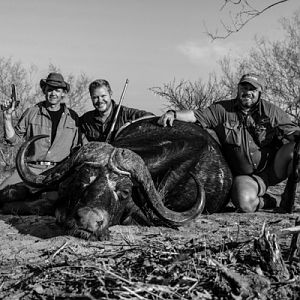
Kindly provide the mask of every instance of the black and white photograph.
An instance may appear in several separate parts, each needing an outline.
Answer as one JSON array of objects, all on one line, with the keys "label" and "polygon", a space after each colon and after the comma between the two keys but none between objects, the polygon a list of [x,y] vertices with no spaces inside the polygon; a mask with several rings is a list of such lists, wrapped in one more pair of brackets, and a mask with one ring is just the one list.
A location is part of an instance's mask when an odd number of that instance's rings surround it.
[{"label": "black and white photograph", "polygon": [[300,7],[299,0],[12,0],[0,0],[0,287],[0,300],[98,299],[179,300],[267,300],[300,299]]}]

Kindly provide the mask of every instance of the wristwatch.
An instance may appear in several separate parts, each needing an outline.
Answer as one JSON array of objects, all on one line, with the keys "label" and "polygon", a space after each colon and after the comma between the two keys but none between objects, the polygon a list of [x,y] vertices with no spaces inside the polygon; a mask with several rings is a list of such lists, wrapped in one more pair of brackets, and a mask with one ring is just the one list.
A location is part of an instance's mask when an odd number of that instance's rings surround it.
[{"label": "wristwatch", "polygon": [[167,113],[171,112],[172,114],[173,112],[174,118],[175,120],[177,116],[177,114],[175,110],[168,110]]}]

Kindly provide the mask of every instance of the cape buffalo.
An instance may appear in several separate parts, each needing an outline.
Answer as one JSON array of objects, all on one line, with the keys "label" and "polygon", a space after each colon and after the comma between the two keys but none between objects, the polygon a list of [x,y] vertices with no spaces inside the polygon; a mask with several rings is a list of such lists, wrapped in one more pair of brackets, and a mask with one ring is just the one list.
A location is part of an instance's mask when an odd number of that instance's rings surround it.
[{"label": "cape buffalo", "polygon": [[59,199],[56,214],[57,219],[66,226],[69,233],[89,239],[102,239],[106,237],[108,227],[115,224],[134,224],[162,225],[176,227],[194,219],[202,212],[206,201],[205,210],[210,213],[216,212],[226,203],[232,179],[231,173],[223,157],[218,144],[206,131],[197,125],[183,122],[175,121],[173,127],[161,127],[157,125],[157,117],[136,121],[125,127],[118,133],[113,145],[99,142],[92,142],[82,147],[67,159],[50,170],[39,175],[32,174],[26,164],[26,153],[32,142],[45,136],[37,136],[22,145],[17,156],[17,167],[20,175],[26,184],[34,187],[55,189],[59,189]]}]

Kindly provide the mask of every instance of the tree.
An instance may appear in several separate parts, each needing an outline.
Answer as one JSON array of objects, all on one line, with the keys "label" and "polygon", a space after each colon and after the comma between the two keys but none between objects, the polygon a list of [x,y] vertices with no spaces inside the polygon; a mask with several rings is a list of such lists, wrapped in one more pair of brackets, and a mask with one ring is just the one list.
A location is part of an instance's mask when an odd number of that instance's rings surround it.
[{"label": "tree", "polygon": [[149,89],[155,94],[166,99],[168,103],[167,107],[171,108],[175,108],[180,110],[189,109],[193,109],[202,108],[207,106],[214,102],[222,99],[228,96],[227,91],[226,91],[220,87],[216,79],[215,75],[211,74],[207,83],[205,83],[201,80],[194,82],[186,81],[182,80],[177,83],[175,79],[171,82],[163,85],[163,87],[153,87]]},{"label": "tree", "polygon": [[166,99],[169,107],[180,109],[192,109],[205,107],[215,101],[222,99],[235,97],[237,88],[237,84],[242,75],[250,72],[254,72],[262,75],[265,81],[266,88],[263,93],[263,97],[277,105],[290,114],[292,118],[300,124],[300,18],[300,11],[295,13],[291,19],[284,18],[280,21],[285,34],[285,39],[277,41],[270,41],[264,37],[255,40],[255,46],[242,58],[237,58],[233,60],[228,57],[224,57],[220,62],[221,72],[217,79],[216,75],[212,76],[206,85],[200,80],[194,83],[187,81],[181,81],[178,85],[174,81],[160,88],[156,87],[151,89],[156,94]]},{"label": "tree", "polygon": [[221,20],[222,29],[221,34],[218,29],[213,33],[207,29],[207,34],[212,40],[219,39],[224,39],[233,34],[238,32],[247,24],[267,11],[271,9],[276,6],[287,2],[291,0],[281,0],[273,1],[273,3],[265,5],[261,8],[257,8],[258,3],[254,6],[253,0],[224,0],[223,4],[220,10],[225,12],[230,17],[228,21]]},{"label": "tree", "polygon": [[300,99],[299,97],[300,93],[300,12],[296,12],[290,20],[285,18],[281,20],[282,27],[285,32],[285,36],[284,40],[276,41],[271,42],[265,38],[256,39],[256,45],[250,51],[246,58],[242,59],[238,59],[233,62],[226,58],[221,61],[221,65],[223,74],[221,80],[223,85],[232,89],[233,83],[238,81],[241,75],[246,72],[253,71],[261,74],[265,79],[266,89],[263,97],[276,104],[290,114],[295,120],[299,120],[300,116],[300,111],[299,107]]}]

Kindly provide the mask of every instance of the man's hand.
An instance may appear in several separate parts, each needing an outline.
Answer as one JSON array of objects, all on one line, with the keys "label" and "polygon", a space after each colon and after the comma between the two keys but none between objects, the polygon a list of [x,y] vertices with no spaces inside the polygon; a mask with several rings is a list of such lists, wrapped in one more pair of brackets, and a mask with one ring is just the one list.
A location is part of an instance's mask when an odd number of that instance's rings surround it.
[{"label": "man's hand", "polygon": [[176,112],[172,110],[170,110],[168,111],[159,118],[158,123],[160,125],[164,127],[168,126],[172,126],[174,121],[176,118]]},{"label": "man's hand", "polygon": [[4,117],[8,119],[9,117],[10,119],[12,115],[15,110],[16,106],[15,108],[15,101],[12,101],[12,99],[7,99],[9,100],[5,100],[3,104],[2,103],[1,107],[4,112]]},{"label": "man's hand", "polygon": [[1,106],[2,111],[3,109],[4,129],[4,135],[6,140],[10,140],[15,134],[15,129],[14,131],[12,116],[15,111],[16,106],[15,105],[15,101],[14,101],[11,99],[7,100],[5,100]]}]

